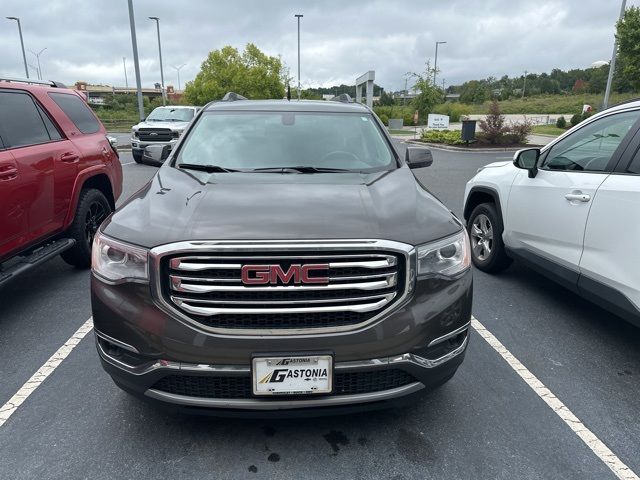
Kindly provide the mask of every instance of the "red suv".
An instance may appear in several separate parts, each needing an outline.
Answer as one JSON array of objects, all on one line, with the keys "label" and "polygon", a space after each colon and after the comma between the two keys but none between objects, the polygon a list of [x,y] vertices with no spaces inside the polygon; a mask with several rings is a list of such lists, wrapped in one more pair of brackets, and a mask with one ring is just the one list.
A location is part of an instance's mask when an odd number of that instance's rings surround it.
[{"label": "red suv", "polygon": [[0,78],[0,285],[16,275],[58,254],[68,263],[80,268],[89,267],[91,262],[91,247],[94,234],[100,224],[114,209],[115,203],[122,191],[122,169],[117,152],[108,139],[104,127],[78,93],[55,82],[43,82]]}]

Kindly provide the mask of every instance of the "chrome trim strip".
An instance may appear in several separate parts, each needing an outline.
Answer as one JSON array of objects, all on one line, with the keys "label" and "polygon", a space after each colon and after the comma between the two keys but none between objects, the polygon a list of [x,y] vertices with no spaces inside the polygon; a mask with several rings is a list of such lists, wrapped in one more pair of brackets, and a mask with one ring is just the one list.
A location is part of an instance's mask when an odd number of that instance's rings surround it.
[{"label": "chrome trim strip", "polygon": [[[207,255],[180,257],[176,257],[171,260],[242,260],[245,264],[247,260],[254,260],[252,259],[263,260],[298,259],[313,259],[336,258],[336,255],[318,254],[320,255],[288,255],[255,255],[247,256],[233,255],[225,256]],[[339,258],[350,258],[373,257],[383,258],[393,262],[395,261],[394,257],[389,255],[372,253],[370,254],[367,253],[363,254],[355,254],[349,255],[339,254]]]},{"label": "chrome trim strip", "polygon": [[106,341],[115,345],[125,350],[138,354],[140,352],[136,348],[126,343],[116,339],[99,331],[94,328],[95,335]]},{"label": "chrome trim strip", "polygon": [[356,283],[340,283],[318,284],[263,286],[227,285],[207,285],[183,283],[181,279],[172,279],[171,284],[171,289],[180,292],[205,293],[229,291],[237,292],[266,291],[292,291],[345,290],[353,289],[362,290],[375,290],[392,287],[396,285],[396,276],[384,280]]},{"label": "chrome trim strip", "polygon": [[397,388],[363,394],[326,396],[307,400],[298,400],[248,399],[219,399],[192,397],[164,392],[154,389],[149,389],[145,392],[145,396],[170,403],[192,406],[226,408],[260,410],[277,410],[329,406],[335,406],[359,403],[367,403],[384,400],[413,393],[423,389],[424,385],[418,382],[414,382]]},{"label": "chrome trim strip", "polygon": [[[102,359],[114,366],[134,375],[144,375],[156,370],[162,370],[205,373],[250,374],[250,367],[243,365],[224,365],[194,364],[157,360],[138,366],[131,366],[107,354],[98,342],[96,342],[98,352]],[[464,351],[468,343],[468,335],[460,346],[442,357],[432,360],[409,353],[393,357],[386,357],[353,361],[339,362],[334,365],[335,371],[347,370],[387,368],[392,365],[403,364],[411,364],[421,368],[435,368],[452,359]]]},{"label": "chrome trim strip", "polygon": [[[285,300],[228,300],[222,299],[218,300],[202,299],[191,299],[174,295],[171,297],[186,302],[196,302],[200,304],[209,304],[213,305],[218,304],[241,305],[281,305],[304,304],[340,303],[343,302],[362,302],[366,303],[383,298],[390,302],[395,296],[395,292],[387,294],[382,293],[358,297],[351,297],[319,299]],[[312,312],[314,307],[309,307]]]},{"label": "chrome trim strip", "polygon": [[[349,304],[330,306],[304,307],[282,308],[228,308],[200,307],[192,305],[174,296],[171,296],[172,301],[178,306],[186,311],[198,315],[212,316],[223,314],[266,314],[289,313],[329,312],[345,311],[362,313],[377,310],[390,302],[385,298],[373,303],[355,304]],[[198,300],[189,300],[193,302],[198,303]]]},{"label": "chrome trim strip", "polygon": [[447,354],[436,359],[428,359],[409,353],[395,357],[389,359],[389,365],[408,363],[424,368],[434,368],[439,366],[462,353],[465,349],[468,343],[468,337],[467,335],[461,345]]},{"label": "chrome trim strip", "polygon": [[[210,269],[241,269],[244,264],[251,264],[251,260],[258,257],[247,256],[243,264],[219,263],[206,263],[190,262],[185,258],[177,258],[171,259],[170,264],[171,269],[186,271],[198,271]],[[395,257],[392,261],[387,257],[385,260],[363,261],[339,262],[328,262],[329,268],[348,268],[355,267],[373,269],[380,268],[384,268],[396,265]],[[310,259],[323,257],[313,257],[307,256]],[[196,258],[207,258],[205,257],[193,257]],[[278,258],[288,258],[286,257],[275,257]]]},{"label": "chrome trim strip", "polygon": [[[231,241],[189,241],[166,244],[151,249],[149,253],[150,283],[153,298],[157,306],[171,317],[199,331],[204,331],[215,335],[232,337],[249,336],[253,338],[303,336],[317,337],[321,335],[332,335],[347,331],[358,331],[380,321],[392,311],[402,308],[409,300],[414,291],[416,278],[416,250],[414,246],[396,241],[364,239],[352,240],[295,240]],[[337,327],[274,329],[236,329],[209,327],[192,319],[165,299],[161,289],[162,282],[167,279],[161,275],[161,261],[164,256],[169,255],[192,254],[196,255],[200,252],[208,254],[213,251],[230,252],[237,254],[261,252],[280,252],[284,250],[292,252],[308,250],[316,248],[329,255],[331,251],[363,250],[373,255],[378,251],[391,251],[404,256],[406,260],[405,287],[401,296],[396,298],[392,304],[362,323]]]},{"label": "chrome trim strip", "polygon": [[171,259],[170,264],[170,268],[185,271],[198,271],[210,269],[242,269],[242,264],[228,264],[220,263],[222,264],[204,263],[190,263],[184,262],[179,259]]},{"label": "chrome trim strip", "polygon": [[469,329],[471,322],[469,322],[453,331],[439,337],[431,341],[428,345],[428,348],[438,344],[443,342],[458,335],[464,331]]}]

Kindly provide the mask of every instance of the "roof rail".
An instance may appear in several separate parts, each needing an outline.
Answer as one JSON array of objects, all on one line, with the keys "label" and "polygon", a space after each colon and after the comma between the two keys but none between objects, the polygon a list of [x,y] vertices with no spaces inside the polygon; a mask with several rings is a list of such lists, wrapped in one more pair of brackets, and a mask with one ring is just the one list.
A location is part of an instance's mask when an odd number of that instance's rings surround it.
[{"label": "roof rail", "polygon": [[234,101],[244,100],[248,100],[247,98],[234,92],[227,92],[224,96],[221,101],[229,102]]},{"label": "roof rail", "polygon": [[344,103],[354,103],[354,101],[351,96],[345,93],[342,93],[342,94],[335,96],[330,99],[330,101],[336,101]]},{"label": "roof rail", "polygon": [[0,82],[11,82],[32,84],[39,85],[44,85],[52,87],[62,88],[66,88],[66,86],[60,82],[47,80],[37,80],[21,78],[5,77],[0,77]]}]

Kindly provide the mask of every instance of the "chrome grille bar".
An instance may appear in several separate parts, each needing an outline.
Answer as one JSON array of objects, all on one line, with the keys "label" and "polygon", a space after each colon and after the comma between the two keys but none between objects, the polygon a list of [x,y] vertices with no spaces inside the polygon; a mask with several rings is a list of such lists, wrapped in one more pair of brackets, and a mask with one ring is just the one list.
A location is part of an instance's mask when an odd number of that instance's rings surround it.
[{"label": "chrome grille bar", "polygon": [[316,312],[344,312],[344,311],[361,313],[375,311],[385,306],[388,302],[385,298],[376,302],[359,304],[331,306],[303,307],[289,307],[285,308],[281,307],[269,308],[226,308],[204,307],[195,306],[190,303],[181,300],[176,297],[172,296],[172,301],[187,312],[198,315],[210,316],[222,314],[241,314],[245,315],[262,314],[295,313],[309,313],[311,309]]},{"label": "chrome grille bar", "polygon": [[365,290],[377,290],[392,287],[397,283],[395,274],[386,279],[367,282],[355,283],[339,283],[294,285],[258,286],[230,285],[206,285],[187,283],[178,278],[172,278],[172,290],[183,292],[201,293],[220,292],[244,292],[248,293],[253,292],[282,291],[317,290],[344,290],[348,289]]}]

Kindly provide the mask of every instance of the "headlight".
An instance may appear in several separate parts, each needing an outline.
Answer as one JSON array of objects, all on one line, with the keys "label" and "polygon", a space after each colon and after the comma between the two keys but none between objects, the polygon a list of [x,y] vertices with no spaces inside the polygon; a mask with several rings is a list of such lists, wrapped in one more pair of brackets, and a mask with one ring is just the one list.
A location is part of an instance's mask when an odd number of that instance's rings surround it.
[{"label": "headlight", "polygon": [[148,272],[148,250],[143,248],[116,241],[97,232],[94,238],[92,250],[92,271],[98,276],[108,281],[120,283],[126,281],[147,282],[149,277]]},{"label": "headlight", "polygon": [[438,241],[417,247],[418,269],[418,276],[440,275],[453,276],[469,268],[471,260],[469,242],[467,233],[464,229],[454,235]]}]

